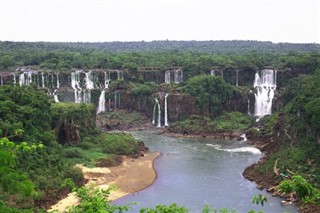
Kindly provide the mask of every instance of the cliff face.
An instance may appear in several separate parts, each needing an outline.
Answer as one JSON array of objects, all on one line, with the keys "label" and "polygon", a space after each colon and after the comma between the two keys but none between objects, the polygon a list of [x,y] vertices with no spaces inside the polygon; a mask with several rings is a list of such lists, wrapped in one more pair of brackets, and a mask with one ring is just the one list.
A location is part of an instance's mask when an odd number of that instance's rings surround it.
[{"label": "cliff face", "polygon": [[81,137],[87,134],[95,128],[95,106],[91,104],[85,104],[63,103],[56,103],[51,106],[55,116],[53,117],[56,135],[59,143],[63,144],[67,144],[69,145],[79,143],[81,139]]},{"label": "cliff face", "polygon": [[[165,92],[160,92],[147,96],[135,96],[127,91],[117,91],[120,95],[116,97],[115,91],[106,89],[113,82],[119,79],[125,79],[126,81],[141,82],[153,81],[159,84],[179,82],[183,81],[183,70],[179,68],[151,68],[129,72],[125,70],[94,70],[90,71],[74,70],[68,73],[58,72],[37,71],[27,68],[21,68],[11,73],[0,73],[1,81],[1,85],[9,84],[20,85],[32,85],[40,89],[46,90],[49,95],[54,96],[61,102],[76,102],[77,97],[79,103],[93,103],[98,106],[99,97],[102,89],[106,90],[105,100],[106,110],[122,109],[140,112],[152,119],[153,114],[153,110],[155,102],[154,98],[158,99],[160,104],[160,108],[163,114],[164,110]],[[172,122],[187,118],[193,114],[207,114],[197,109],[195,98],[181,93],[170,93],[167,98],[168,108],[168,120]],[[238,70],[212,70],[209,74],[221,76],[224,80],[232,85],[245,86],[252,87],[254,80],[255,70],[248,71]],[[254,110],[255,100],[253,91],[231,100],[227,102],[223,103],[223,109],[227,111],[240,111],[238,112],[253,114]],[[289,70],[277,71],[277,91],[286,84],[289,79],[297,76],[304,72],[300,70]],[[282,107],[282,100],[276,97],[274,100],[273,111],[279,111]]]}]

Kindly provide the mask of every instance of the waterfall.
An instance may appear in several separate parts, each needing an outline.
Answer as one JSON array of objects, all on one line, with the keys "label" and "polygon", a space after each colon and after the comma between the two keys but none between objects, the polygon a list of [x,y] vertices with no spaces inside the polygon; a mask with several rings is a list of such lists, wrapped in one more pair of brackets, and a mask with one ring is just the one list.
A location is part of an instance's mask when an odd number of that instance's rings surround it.
[{"label": "waterfall", "polygon": [[97,114],[103,112],[107,111],[106,110],[105,103],[105,90],[102,90],[99,98],[99,102],[98,107]]},{"label": "waterfall", "polygon": [[16,85],[16,77],[15,73],[12,73],[13,77],[13,83],[15,87]]},{"label": "waterfall", "polygon": [[[107,111],[106,110],[106,103],[105,94],[106,90],[110,89],[109,88],[110,76],[110,72],[104,72],[104,87],[101,91],[101,93],[99,97],[99,101],[98,105],[97,114],[103,112]],[[109,100],[109,111],[110,109],[110,98]]]},{"label": "waterfall", "polygon": [[122,72],[118,70],[117,71],[117,80],[123,79],[124,77],[123,72]]},{"label": "waterfall", "polygon": [[25,76],[23,72],[19,77],[19,85],[22,86],[25,84]]},{"label": "waterfall", "polygon": [[114,110],[118,109],[117,108],[117,91],[115,91],[114,100]]},{"label": "waterfall", "polygon": [[236,70],[236,86],[240,86],[238,84],[238,70]]},{"label": "waterfall", "polygon": [[85,73],[85,82],[86,88],[87,90],[91,90],[94,89],[94,84],[92,80],[93,78],[90,70],[89,72]]},{"label": "waterfall", "polygon": [[178,72],[182,70],[175,70],[174,70],[174,82],[176,83],[180,83],[181,81],[181,79],[180,72]]},{"label": "waterfall", "polygon": [[251,115],[250,110],[250,99],[248,97],[247,101],[248,105],[247,106],[247,114],[250,115]]},{"label": "waterfall", "polygon": [[71,86],[74,90],[75,103],[81,103],[81,96],[82,90],[80,86],[80,72],[78,71],[74,72],[72,72],[71,75]]},{"label": "waterfall", "polygon": [[157,104],[155,104],[159,101],[155,98],[155,102],[153,110],[153,114],[152,125],[155,125],[156,114],[156,110]]},{"label": "waterfall", "polygon": [[60,88],[59,75],[59,73],[56,73],[56,80],[57,78],[56,84],[57,88]]},{"label": "waterfall", "polygon": [[161,113],[160,104],[157,98],[155,98],[155,104],[153,110],[153,115],[152,124],[155,125],[156,123],[156,111],[158,108],[158,115],[157,128],[161,128]]},{"label": "waterfall", "polygon": [[59,102],[58,98],[57,89],[55,89],[53,93],[54,100],[56,103]]},{"label": "waterfall", "polygon": [[210,73],[211,76],[215,76],[215,70],[211,70]]},{"label": "waterfall", "polygon": [[169,126],[168,123],[168,116],[167,109],[168,111],[167,106],[167,98],[169,94],[166,94],[165,97],[165,106],[164,111],[165,109],[164,114],[165,114],[164,121],[164,126]]},{"label": "waterfall", "polygon": [[[166,70],[165,73],[165,83],[168,84],[172,82],[177,83],[181,83],[183,80],[183,73],[182,69],[177,69],[175,70]],[[171,81],[171,72],[173,72],[174,77],[173,81]]]},{"label": "waterfall", "polygon": [[161,128],[161,113],[160,104],[158,100],[157,99],[158,111],[158,122],[157,127],[160,128]]},{"label": "waterfall", "polygon": [[276,88],[276,71],[266,69],[261,71],[261,76],[260,78],[258,71],[255,75],[254,87],[256,88],[255,97],[255,116],[259,117],[260,118],[266,115],[267,115],[271,114],[272,108],[272,102]]},{"label": "waterfall", "polygon": [[45,80],[44,75],[45,74],[41,73],[42,87],[43,88],[45,88]]},{"label": "waterfall", "polygon": [[3,86],[3,77],[1,73],[0,76],[0,86]]},{"label": "waterfall", "polygon": [[166,70],[165,73],[165,83],[168,84],[170,83],[170,77],[171,73],[170,70]]},{"label": "waterfall", "polygon": [[107,89],[109,88],[110,78],[110,72],[106,73],[108,72],[104,72],[104,88]]}]

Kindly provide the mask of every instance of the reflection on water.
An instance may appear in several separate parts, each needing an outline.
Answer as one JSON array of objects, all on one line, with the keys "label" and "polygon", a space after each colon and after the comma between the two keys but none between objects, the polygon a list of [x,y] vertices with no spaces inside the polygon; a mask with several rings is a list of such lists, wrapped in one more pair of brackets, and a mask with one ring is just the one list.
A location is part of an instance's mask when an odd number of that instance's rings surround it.
[{"label": "reflection on water", "polygon": [[[260,151],[242,142],[229,140],[207,139],[203,138],[193,139],[186,139],[166,137],[152,132],[132,132],[135,137],[145,142],[151,151],[161,151],[161,156],[155,160],[155,168],[158,175],[157,179],[153,185],[141,191],[125,197],[114,202],[117,204],[125,204],[129,202],[138,202],[139,204],[133,206],[132,212],[138,212],[140,208],[145,207],[153,208],[158,204],[170,204],[174,202],[189,208],[190,212],[200,212],[206,204],[216,209],[224,208],[233,209],[237,212],[247,212],[251,210],[261,210],[265,212],[299,212],[292,206],[281,206],[279,198],[273,197],[269,194],[256,188],[255,184],[245,179],[242,175],[244,169],[258,160],[261,156]],[[264,207],[258,206],[251,203],[252,196],[260,193],[266,195],[268,200]]]}]

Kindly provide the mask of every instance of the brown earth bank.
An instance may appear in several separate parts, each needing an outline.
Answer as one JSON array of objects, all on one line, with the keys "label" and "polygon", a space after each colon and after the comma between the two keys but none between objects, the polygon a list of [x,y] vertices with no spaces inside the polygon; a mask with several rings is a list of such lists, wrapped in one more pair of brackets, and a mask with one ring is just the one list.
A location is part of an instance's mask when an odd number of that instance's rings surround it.
[{"label": "brown earth bank", "polygon": [[[155,169],[154,171],[153,161],[161,154],[158,152],[146,152],[142,157],[138,158],[134,158],[127,156],[119,156],[116,161],[116,166],[113,162],[111,167],[102,167],[88,168],[81,165],[76,165],[83,171],[85,179],[89,182],[85,185],[93,185],[101,189],[106,189],[113,185],[117,188],[109,194],[109,198],[111,201],[136,192],[140,191],[145,188],[151,185],[155,180],[157,176]],[[79,200],[74,193],[70,193],[68,196],[61,200],[51,207],[48,211],[64,212],[68,207],[77,205],[79,202]]]},{"label": "brown earth bank", "polygon": [[273,138],[269,136],[264,136],[256,137],[249,132],[243,131],[227,131],[223,132],[203,131],[182,131],[177,132],[169,127],[168,129],[159,130],[159,134],[166,135],[172,137],[192,138],[203,137],[213,138],[234,139],[241,139],[240,136],[245,133],[248,140],[245,142],[254,146],[262,151],[264,155],[258,162],[248,167],[244,170],[243,175],[247,179],[256,183],[258,189],[266,189],[270,193],[271,193],[275,196],[281,197],[285,203],[285,205],[292,203],[298,208],[300,212],[305,213],[320,213],[320,207],[315,204],[304,204],[299,200],[295,194],[285,195],[278,191],[276,187],[283,179],[273,174],[266,174],[259,171],[259,166],[263,164],[268,158],[270,156],[277,151],[278,147],[281,145],[281,141]]},{"label": "brown earth bank", "polygon": [[167,135],[168,136],[173,137],[192,138],[197,138],[201,137],[206,138],[206,137],[210,138],[223,139],[241,139],[240,135],[241,136],[246,131],[189,131],[191,130],[176,131],[176,130],[169,127],[169,128],[159,130],[159,134]]},{"label": "brown earth bank", "polygon": [[254,182],[257,184],[257,188],[261,189],[265,189],[269,192],[273,194],[274,196],[278,196],[282,198],[287,203],[292,203],[298,208],[300,212],[305,213],[320,213],[320,207],[315,204],[311,203],[307,204],[303,204],[301,200],[297,197],[295,193],[289,195],[285,195],[275,188],[283,179],[280,175],[276,175],[274,171],[270,173],[264,173],[259,171],[259,167],[265,163],[270,157],[270,156],[276,152],[282,143],[281,139],[277,138],[267,137],[255,137],[249,134],[247,136],[248,138],[247,143],[253,145],[264,153],[264,156],[256,163],[246,168],[243,173],[243,176],[249,180]]}]

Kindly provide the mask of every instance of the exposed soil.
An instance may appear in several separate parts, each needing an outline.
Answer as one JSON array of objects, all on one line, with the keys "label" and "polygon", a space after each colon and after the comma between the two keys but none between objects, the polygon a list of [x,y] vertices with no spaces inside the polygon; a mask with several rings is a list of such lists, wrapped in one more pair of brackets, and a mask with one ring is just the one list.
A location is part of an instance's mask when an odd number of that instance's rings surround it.
[{"label": "exposed soil", "polygon": [[[153,153],[145,153],[144,157],[136,159],[130,158],[132,157],[122,156],[122,162],[120,165],[111,167],[102,167],[88,168],[78,164],[78,167],[83,171],[85,179],[89,182],[86,184],[94,185],[102,189],[106,189],[110,187],[110,185],[116,185],[116,190],[111,192],[109,198],[110,200],[114,200],[124,196],[141,190],[149,186],[153,183],[157,176],[153,166],[153,162],[160,154],[158,151]],[[55,204],[49,211],[55,210],[59,212],[63,212],[68,206],[73,206],[78,205],[79,201],[74,193],[70,193],[69,195]]]}]

